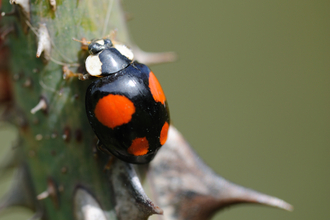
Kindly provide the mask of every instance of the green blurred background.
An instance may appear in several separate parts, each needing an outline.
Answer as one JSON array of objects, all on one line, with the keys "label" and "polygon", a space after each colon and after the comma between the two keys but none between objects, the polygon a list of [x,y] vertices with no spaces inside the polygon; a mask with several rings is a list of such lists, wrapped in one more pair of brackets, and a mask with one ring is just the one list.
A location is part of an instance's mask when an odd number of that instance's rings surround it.
[{"label": "green blurred background", "polygon": [[[231,181],[283,199],[294,205],[295,211],[289,212],[253,205],[239,205],[219,213],[213,218],[217,220],[260,219],[275,220],[330,219],[330,179],[329,175],[330,135],[330,1],[311,0],[243,1],[162,1],[150,0],[132,1],[124,0],[125,8],[134,19],[128,23],[133,40],[145,51],[176,51],[180,59],[174,63],[152,66],[153,71],[160,81],[167,96],[174,125],[179,129],[205,162],[222,176]],[[13,210],[0,215],[0,220],[19,219],[27,219],[21,216],[10,217]],[[12,136],[12,132],[0,129],[0,140]],[[2,151],[10,145],[12,138],[2,142]],[[6,190],[8,182],[0,182],[0,188]]]}]

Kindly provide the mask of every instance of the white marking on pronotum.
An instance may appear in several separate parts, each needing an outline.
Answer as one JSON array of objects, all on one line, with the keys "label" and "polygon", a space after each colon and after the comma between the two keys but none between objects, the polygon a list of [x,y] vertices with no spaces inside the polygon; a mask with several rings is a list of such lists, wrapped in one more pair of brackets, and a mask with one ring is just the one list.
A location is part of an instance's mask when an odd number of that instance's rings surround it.
[{"label": "white marking on pronotum", "polygon": [[56,0],[49,0],[49,2],[53,11],[57,10],[56,9]]},{"label": "white marking on pronotum", "polygon": [[9,0],[10,4],[16,4],[20,6],[24,15],[28,21],[29,19],[30,21],[30,4],[29,0],[10,0],[10,2]]},{"label": "white marking on pronotum", "polygon": [[134,59],[134,55],[132,51],[132,50],[129,49],[126,45],[120,44],[114,44],[114,46],[121,54],[125,56],[129,59],[132,60]]},{"label": "white marking on pronotum", "polygon": [[86,60],[85,62],[85,66],[88,73],[93,76],[100,76],[102,73],[102,68],[101,70],[102,64],[98,56],[99,55],[89,55]]},{"label": "white marking on pronotum", "polygon": [[47,103],[45,99],[43,98],[41,98],[38,104],[33,108],[32,108],[30,112],[33,114],[35,114],[37,111],[42,110],[46,110],[47,108]]},{"label": "white marking on pronotum", "polygon": [[104,45],[104,40],[102,39],[95,42],[99,44],[101,45]]},{"label": "white marking on pronotum", "polygon": [[43,24],[41,23],[40,22],[37,37],[38,35],[38,46],[37,50],[36,57],[40,58],[41,53],[43,53],[46,60],[49,60],[50,58],[50,54],[52,46],[49,34],[47,29],[46,24]]}]

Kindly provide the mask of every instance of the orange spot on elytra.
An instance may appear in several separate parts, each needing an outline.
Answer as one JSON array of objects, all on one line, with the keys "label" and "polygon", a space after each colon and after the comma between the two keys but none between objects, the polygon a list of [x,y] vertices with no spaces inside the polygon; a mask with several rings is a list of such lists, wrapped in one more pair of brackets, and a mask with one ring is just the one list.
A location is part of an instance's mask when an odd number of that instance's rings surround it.
[{"label": "orange spot on elytra", "polygon": [[156,102],[161,102],[163,105],[165,102],[166,98],[164,93],[159,82],[153,73],[153,72],[150,71],[149,76],[149,86],[151,93],[153,97]]},{"label": "orange spot on elytra", "polygon": [[128,123],[131,119],[135,111],[135,107],[133,103],[126,97],[121,95],[116,95],[110,94],[100,99],[96,105],[94,112],[96,117],[100,123],[101,122],[104,125],[112,129],[123,124],[124,124]]},{"label": "orange spot on elytra", "polygon": [[145,138],[147,137],[142,137],[144,138],[137,138],[133,140],[131,146],[127,149],[128,153],[137,156],[139,156],[147,154],[149,148],[149,144],[147,139]]},{"label": "orange spot on elytra", "polygon": [[161,145],[164,145],[166,141],[168,136],[168,132],[169,126],[168,122],[165,122],[161,130],[160,135],[160,141]]}]

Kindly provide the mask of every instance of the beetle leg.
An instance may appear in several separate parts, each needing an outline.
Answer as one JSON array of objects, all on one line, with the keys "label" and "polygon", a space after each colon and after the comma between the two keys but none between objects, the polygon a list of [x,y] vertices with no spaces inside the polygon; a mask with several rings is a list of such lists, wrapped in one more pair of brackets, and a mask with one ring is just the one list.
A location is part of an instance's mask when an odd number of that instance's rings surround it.
[{"label": "beetle leg", "polygon": [[92,41],[87,41],[86,38],[83,38],[80,40],[73,38],[71,39],[73,40],[81,43],[81,49],[84,50],[88,50],[88,46],[91,42]]},{"label": "beetle leg", "polygon": [[110,170],[111,166],[113,163],[115,159],[116,158],[112,155],[110,155],[108,161],[105,165],[103,169],[103,172],[105,172],[109,170]]},{"label": "beetle leg", "polygon": [[86,80],[90,78],[89,74],[77,73],[72,72],[67,65],[63,65],[62,69],[63,73],[63,79],[68,79],[74,77],[78,77],[78,79],[84,81],[82,80]]},{"label": "beetle leg", "polygon": [[103,169],[104,173],[105,172],[108,170],[109,170],[115,159],[115,158],[109,151],[104,148],[102,142],[101,144],[100,140],[98,140],[96,146],[96,148],[100,151],[109,155],[109,157],[108,161],[105,165]]}]

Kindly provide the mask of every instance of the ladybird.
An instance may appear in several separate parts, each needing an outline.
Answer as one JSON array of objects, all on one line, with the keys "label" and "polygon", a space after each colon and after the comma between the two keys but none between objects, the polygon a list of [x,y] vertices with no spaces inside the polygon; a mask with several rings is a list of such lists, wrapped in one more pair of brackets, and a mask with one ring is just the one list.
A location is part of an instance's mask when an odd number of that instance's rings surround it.
[{"label": "ladybird", "polygon": [[134,55],[125,45],[113,43],[110,39],[98,39],[93,41],[87,46],[90,54],[85,61],[85,67],[90,76],[99,77],[91,83],[87,89],[85,101],[87,116],[90,124],[100,142],[99,148],[103,151],[113,155],[124,161],[131,163],[140,164],[149,163],[155,156],[160,147],[166,143],[170,121],[169,111],[167,101],[161,86],[154,74],[147,66],[134,60]]}]

